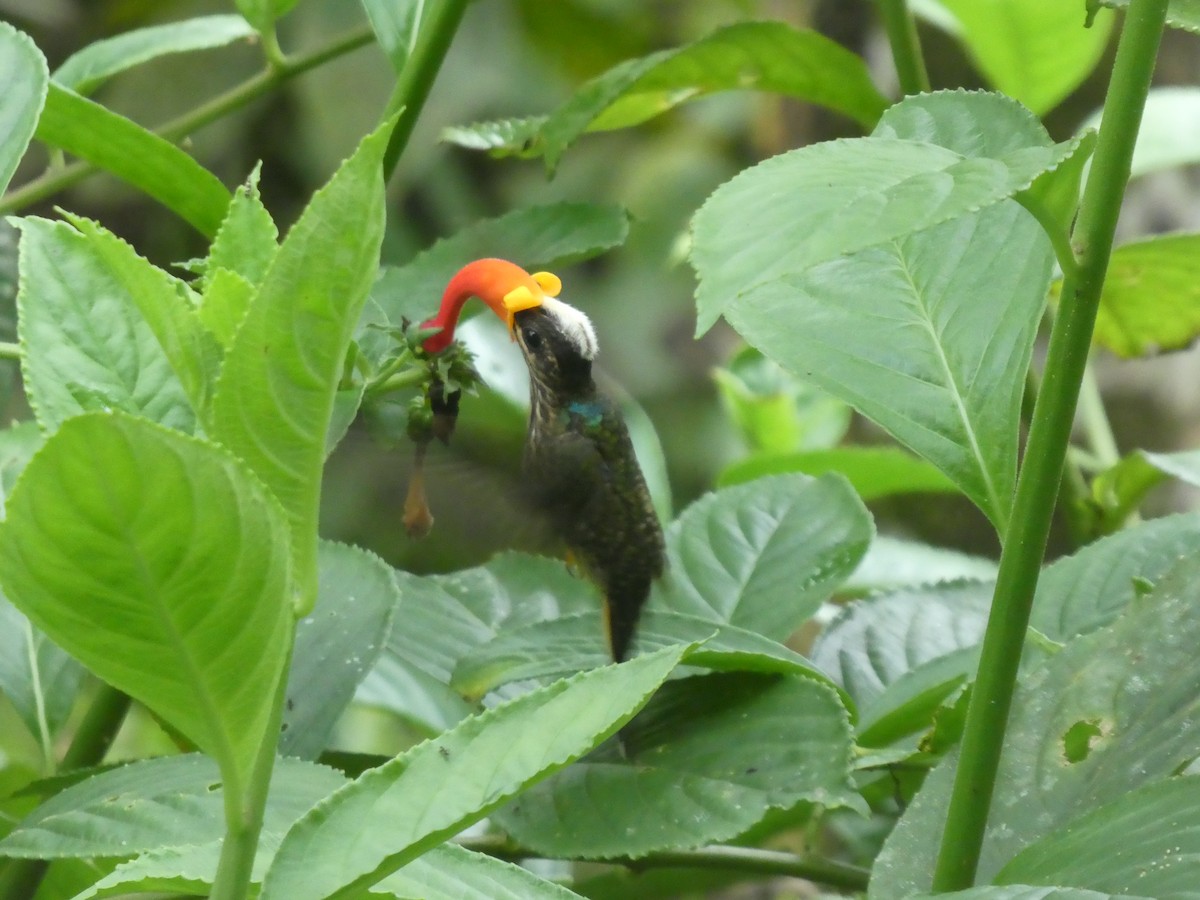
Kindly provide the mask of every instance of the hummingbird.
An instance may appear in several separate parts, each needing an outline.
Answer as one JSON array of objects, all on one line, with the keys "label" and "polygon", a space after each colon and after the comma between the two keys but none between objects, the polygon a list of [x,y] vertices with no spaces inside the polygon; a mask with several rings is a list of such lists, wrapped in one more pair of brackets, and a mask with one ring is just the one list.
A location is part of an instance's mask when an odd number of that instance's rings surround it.
[{"label": "hummingbird", "polygon": [[480,260],[465,267],[450,281],[439,316],[421,326],[444,329],[426,341],[426,350],[438,351],[449,344],[459,309],[469,296],[479,296],[505,321],[524,358],[530,377],[530,410],[522,461],[522,492],[531,508],[547,520],[565,544],[568,562],[598,585],[603,597],[605,626],[612,658],[618,663],[628,657],[640,614],[655,580],[663,574],[665,558],[663,533],[626,426],[615,402],[596,388],[592,368],[599,347],[593,324],[583,312],[556,298],[562,284],[550,273],[531,274],[503,260]]}]

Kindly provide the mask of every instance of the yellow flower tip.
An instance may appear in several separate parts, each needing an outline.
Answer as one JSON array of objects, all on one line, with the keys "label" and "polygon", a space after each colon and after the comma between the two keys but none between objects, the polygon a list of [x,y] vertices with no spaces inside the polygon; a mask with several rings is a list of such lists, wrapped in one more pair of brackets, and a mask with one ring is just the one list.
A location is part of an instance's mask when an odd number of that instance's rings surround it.
[{"label": "yellow flower tip", "polygon": [[542,289],[546,296],[553,297],[557,297],[561,291],[562,287],[561,280],[551,272],[535,272],[531,277]]},{"label": "yellow flower tip", "polygon": [[512,333],[515,326],[515,313],[541,306],[544,297],[537,295],[525,285],[520,285],[503,296],[502,303],[505,313],[505,319],[508,330]]}]

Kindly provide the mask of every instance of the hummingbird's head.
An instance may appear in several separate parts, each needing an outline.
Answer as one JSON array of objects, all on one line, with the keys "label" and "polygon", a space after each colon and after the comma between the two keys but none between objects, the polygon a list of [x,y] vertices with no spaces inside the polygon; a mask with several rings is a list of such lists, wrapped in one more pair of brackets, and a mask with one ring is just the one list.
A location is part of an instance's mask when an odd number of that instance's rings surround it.
[{"label": "hummingbird's head", "polygon": [[451,343],[460,312],[466,301],[473,296],[482,299],[496,315],[506,322],[510,333],[514,333],[514,316],[520,311],[537,307],[554,298],[561,289],[561,282],[554,274],[546,272],[529,273],[513,263],[500,259],[489,258],[477,260],[465,266],[456,273],[445,289],[438,314],[420,325],[422,329],[441,328],[440,332],[423,341],[424,350],[433,353],[441,352]]},{"label": "hummingbird's head", "polygon": [[570,392],[584,387],[591,381],[591,367],[598,348],[596,334],[590,321],[584,313],[557,299],[548,296],[539,306],[515,312],[513,332],[525,358],[532,379],[553,393]]}]

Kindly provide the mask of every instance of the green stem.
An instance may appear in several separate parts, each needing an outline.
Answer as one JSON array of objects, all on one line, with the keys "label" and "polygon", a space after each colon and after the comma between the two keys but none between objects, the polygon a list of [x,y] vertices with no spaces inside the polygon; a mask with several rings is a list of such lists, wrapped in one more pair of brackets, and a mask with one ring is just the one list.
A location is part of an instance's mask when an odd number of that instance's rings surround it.
[{"label": "green stem", "polygon": [[429,378],[429,374],[427,370],[420,368],[415,368],[402,372],[391,372],[384,370],[378,376],[367,383],[363,392],[370,397],[390,393],[394,391],[419,385]]},{"label": "green stem", "polygon": [[131,700],[127,694],[107,684],[102,683],[85,716],[77,729],[60,765],[60,770],[69,771],[99,764],[105,757],[130,708]]},{"label": "green stem", "polygon": [[1093,368],[1089,365],[1085,371],[1079,399],[1081,425],[1091,455],[1102,469],[1108,469],[1120,461],[1120,452],[1103,403]]},{"label": "green stem", "polygon": [[954,891],[972,886],[982,845],[1022,648],[1083,374],[1086,366],[1098,304],[1134,146],[1164,24],[1168,0],[1131,0],[1117,52],[1092,169],[1085,189],[1074,234],[1078,267],[1075,276],[1065,276],[1060,309],[1052,330],[1042,388],[1037,399],[1026,452],[1017,487],[1012,520],[1005,539],[993,603],[981,651],[979,670],[969,705],[956,774],[933,879],[934,891]]},{"label": "green stem", "polygon": [[[323,46],[284,61],[279,68],[266,70],[196,108],[160,126],[154,132],[167,140],[177,140],[226,115],[243,107],[253,100],[268,93],[284,82],[316,67],[333,58],[343,55],[371,42],[373,34],[369,27],[364,27],[345,34]],[[78,162],[49,172],[0,197],[0,216],[43,201],[97,172],[97,167],[87,162]]]},{"label": "green stem", "polygon": [[405,148],[464,13],[468,0],[440,0],[430,14],[412,54],[405,65],[385,109],[384,120],[397,113],[401,113],[390,138],[383,160],[384,180],[390,179]]},{"label": "green stem", "polygon": [[[732,846],[712,846],[694,850],[658,852],[632,860],[609,860],[614,863],[623,864],[638,871],[655,868],[713,869],[762,876],[773,875],[795,877],[834,887],[859,891],[866,889],[870,873],[862,868],[842,863],[783,852]],[[539,854],[493,836],[462,840],[462,846],[498,858],[514,861],[543,857]]]},{"label": "green stem", "polygon": [[877,0],[893,56],[902,93],[908,95],[930,91],[930,83],[916,29],[916,25],[906,0]]},{"label": "green stem", "polygon": [[222,845],[210,900],[244,900],[248,896],[253,865],[262,827],[264,812],[274,765],[285,703],[295,635],[293,628],[268,724],[261,741],[248,784],[241,789],[228,778],[224,779],[226,831]]}]

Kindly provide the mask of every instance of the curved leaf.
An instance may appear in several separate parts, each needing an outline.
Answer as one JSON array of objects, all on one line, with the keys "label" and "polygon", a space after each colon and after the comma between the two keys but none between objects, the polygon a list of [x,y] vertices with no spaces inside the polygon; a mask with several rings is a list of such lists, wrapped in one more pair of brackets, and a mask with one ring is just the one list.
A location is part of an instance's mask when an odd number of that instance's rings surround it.
[{"label": "curved leaf", "polygon": [[812,450],[793,453],[761,453],[732,464],[722,471],[718,479],[719,486],[724,487],[742,483],[769,475],[796,472],[817,476],[832,472],[843,475],[861,499],[867,501],[898,494],[928,492],[954,493],[958,490],[949,479],[929,463],[895,447],[845,446],[826,450]]},{"label": "curved leaf", "polygon": [[784,475],[761,479],[705,496],[686,509],[667,530],[668,570],[661,592],[653,595],[646,609],[678,612],[715,622],[724,622],[783,642],[856,567],[875,533],[870,516],[843,478],[831,475],[816,479],[800,475]]},{"label": "curved leaf", "polygon": [[130,120],[51,81],[36,133],[38,139],[87,161],[112,174],[162,203],[210,238],[215,234],[230,202],[230,194],[216,177],[178,147]]},{"label": "curved leaf", "polygon": [[248,463],[282,504],[291,524],[298,611],[302,616],[311,610],[317,591],[317,519],[326,437],[351,336],[377,269],[384,222],[384,191],[381,162],[391,125],[385,125],[367,137],[311,201],[275,255],[226,355],[213,399],[211,435]]},{"label": "curved leaf", "polygon": [[88,414],[65,421],[28,465],[8,502],[8,517],[0,526],[0,577],[11,600],[53,640],[108,682],[139,700],[219,761],[227,781],[244,784],[267,728],[291,630],[286,523],[278,506],[240,462],[217,447],[122,414]]},{"label": "curved leaf", "polygon": [[48,75],[45,58],[31,39],[6,22],[0,22],[0,83],[6,86],[0,97],[0,135],[6,136],[0,142],[0,193],[6,189],[34,133],[46,98]]},{"label": "curved leaf", "polygon": [[372,888],[372,894],[390,894],[399,898],[419,897],[423,900],[567,900],[581,896],[564,887],[542,879],[526,868],[469,850],[451,843],[446,843],[427,852],[388,877]]},{"label": "curved leaf", "polygon": [[267,875],[261,896],[266,900],[314,900],[367,887],[497,808],[518,792],[572,762],[621,727],[671,673],[686,648],[679,647],[563,680],[460,723],[452,730],[367,773],[313,809],[288,833]]},{"label": "curved leaf", "polygon": [[88,95],[113,75],[161,56],[223,46],[254,35],[255,31],[240,15],[211,15],[131,30],[109,38],[96,41],[73,54],[53,72],[53,81],[82,95]]},{"label": "curved leaf", "polygon": [[810,679],[739,673],[701,676],[669,682],[622,733],[625,758],[601,751],[538,784],[494,816],[520,843],[547,855],[574,858],[639,857],[656,850],[688,848],[736,836],[761,819],[770,808],[790,808],[804,799],[828,807],[863,805],[849,782],[851,741],[848,716],[833,689]]}]

